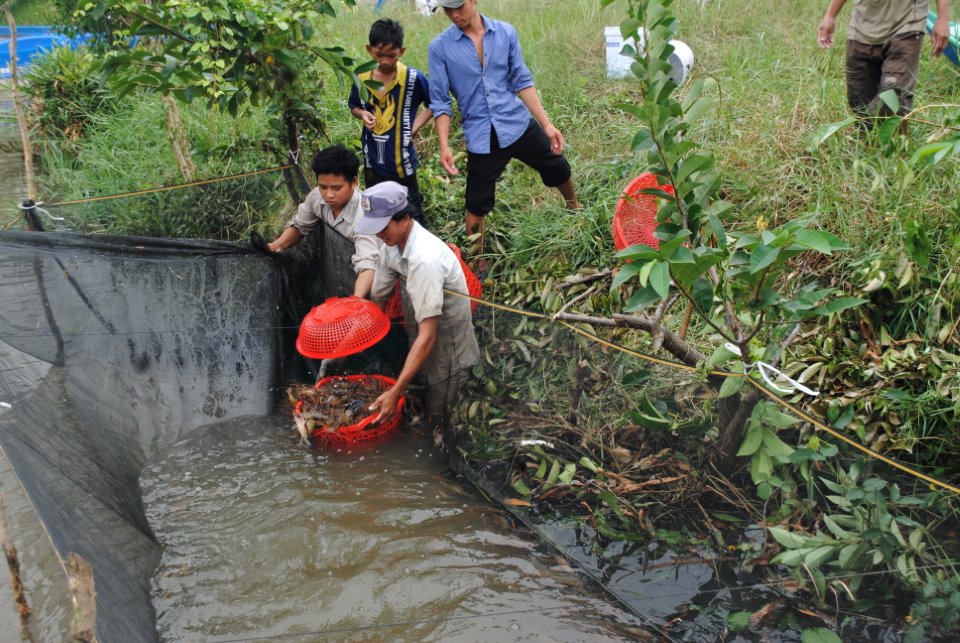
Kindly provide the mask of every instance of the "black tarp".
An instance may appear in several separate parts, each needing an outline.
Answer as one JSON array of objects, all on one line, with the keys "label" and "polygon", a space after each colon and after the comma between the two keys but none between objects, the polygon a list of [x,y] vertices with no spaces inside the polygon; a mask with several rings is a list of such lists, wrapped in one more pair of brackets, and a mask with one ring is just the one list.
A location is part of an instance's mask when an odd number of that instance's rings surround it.
[{"label": "black tarp", "polygon": [[97,593],[97,635],[100,642],[156,640],[155,615],[150,602],[150,580],[162,554],[144,515],[138,479],[143,463],[156,448],[204,425],[271,413],[282,380],[308,370],[303,360],[287,362],[298,322],[313,303],[350,292],[353,276],[343,258],[352,244],[328,230],[320,230],[283,259],[256,252],[246,244],[46,233],[0,232],[0,403],[0,445],[36,508],[61,559],[76,552],[93,566]]}]

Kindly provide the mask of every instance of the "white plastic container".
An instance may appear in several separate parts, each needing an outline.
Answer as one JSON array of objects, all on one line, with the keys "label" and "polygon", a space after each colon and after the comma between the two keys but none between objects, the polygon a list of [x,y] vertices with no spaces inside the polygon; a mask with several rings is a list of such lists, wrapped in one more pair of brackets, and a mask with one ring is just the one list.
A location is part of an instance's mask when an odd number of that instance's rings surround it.
[{"label": "white plastic container", "polygon": [[694,55],[690,47],[683,42],[678,40],[671,40],[670,43],[674,48],[674,52],[669,56],[669,62],[672,68],[669,76],[678,86],[683,84],[689,78],[694,62]]},{"label": "white plastic container", "polygon": [[428,17],[432,15],[436,6],[434,0],[416,0],[416,7],[417,11],[421,16]]},{"label": "white plastic container", "polygon": [[[624,42],[618,26],[609,26],[604,28],[604,33],[606,45],[606,55],[607,77],[613,79],[624,78],[630,76],[631,68],[634,58],[621,54]],[[668,76],[678,85],[682,85],[690,75],[694,62],[694,55],[689,46],[678,40],[673,40],[669,42],[675,49],[668,59],[672,69]],[[639,41],[629,40],[630,44],[638,51],[643,47],[643,40],[642,35]]]},{"label": "white plastic container", "polygon": [[[631,65],[635,60],[631,57],[622,55],[621,51],[624,45],[624,40],[621,35],[619,26],[606,26],[604,31],[606,46],[606,54],[607,78],[623,78],[629,75]],[[637,44],[632,39],[630,43],[637,50]]]}]

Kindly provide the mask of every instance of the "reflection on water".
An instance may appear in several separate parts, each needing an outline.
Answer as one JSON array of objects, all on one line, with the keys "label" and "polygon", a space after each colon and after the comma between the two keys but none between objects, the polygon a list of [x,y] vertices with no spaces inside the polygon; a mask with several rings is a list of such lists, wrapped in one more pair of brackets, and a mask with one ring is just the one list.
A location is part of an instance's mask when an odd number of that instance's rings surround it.
[{"label": "reflection on water", "polygon": [[419,437],[407,432],[378,448],[357,453],[324,453],[299,447],[285,420],[252,420],[195,433],[148,464],[142,480],[146,511],[165,553],[154,583],[154,601],[162,640],[265,638],[303,634],[286,640],[596,641],[636,639],[641,623],[583,585],[579,577],[527,535],[512,530],[499,513],[447,475],[444,458]]}]

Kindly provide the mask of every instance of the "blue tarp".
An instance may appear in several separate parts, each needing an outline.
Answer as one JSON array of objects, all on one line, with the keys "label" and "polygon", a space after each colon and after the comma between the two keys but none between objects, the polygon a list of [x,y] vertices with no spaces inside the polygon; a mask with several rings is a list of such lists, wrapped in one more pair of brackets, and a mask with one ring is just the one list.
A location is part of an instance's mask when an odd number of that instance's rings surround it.
[{"label": "blue tarp", "polygon": [[[17,40],[16,47],[18,69],[29,64],[30,60],[35,56],[59,46],[67,46],[74,48],[87,41],[89,35],[85,34],[72,38],[60,33],[55,32],[51,26],[24,26],[17,28]],[[10,37],[11,33],[9,27],[0,27],[0,78],[10,78]]]}]

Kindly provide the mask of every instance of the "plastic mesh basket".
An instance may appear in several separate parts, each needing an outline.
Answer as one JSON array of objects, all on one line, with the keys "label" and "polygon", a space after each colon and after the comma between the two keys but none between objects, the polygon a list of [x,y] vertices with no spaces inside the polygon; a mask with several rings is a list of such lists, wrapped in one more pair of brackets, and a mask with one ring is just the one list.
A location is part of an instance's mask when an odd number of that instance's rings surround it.
[{"label": "plastic mesh basket", "polygon": [[379,342],[389,332],[390,322],[386,315],[372,302],[356,297],[333,297],[310,311],[301,323],[296,348],[303,356],[314,359],[323,359],[341,357],[357,353]]},{"label": "plastic mesh basket", "polygon": [[[482,295],[482,285],[479,279],[466,263],[463,259],[460,249],[454,244],[449,243],[447,244],[454,253],[459,261],[466,279],[468,294],[472,297],[480,299]],[[393,295],[388,301],[384,310],[389,319],[393,321],[402,320],[403,314],[400,291],[400,281],[398,280],[395,287]],[[471,301],[471,311],[476,312],[479,304],[475,301]]]},{"label": "plastic mesh basket", "polygon": [[643,244],[656,249],[659,248],[659,241],[654,235],[657,225],[658,196],[640,192],[645,189],[656,188],[673,195],[672,185],[658,185],[656,176],[652,173],[646,172],[635,178],[627,187],[618,202],[613,221],[612,229],[614,244],[618,251],[635,244]]},{"label": "plastic mesh basket", "polygon": [[[402,422],[405,396],[401,396],[398,401],[396,410],[392,418],[378,424],[373,424],[373,420],[377,417],[378,413],[373,413],[357,423],[332,429],[326,426],[312,429],[311,438],[312,442],[319,446],[356,446],[377,443],[396,432]],[[349,376],[333,376],[324,378],[317,382],[315,387],[318,391],[338,380],[358,382],[365,386],[382,392],[396,384],[396,380],[385,376],[377,375],[351,375]]]}]

